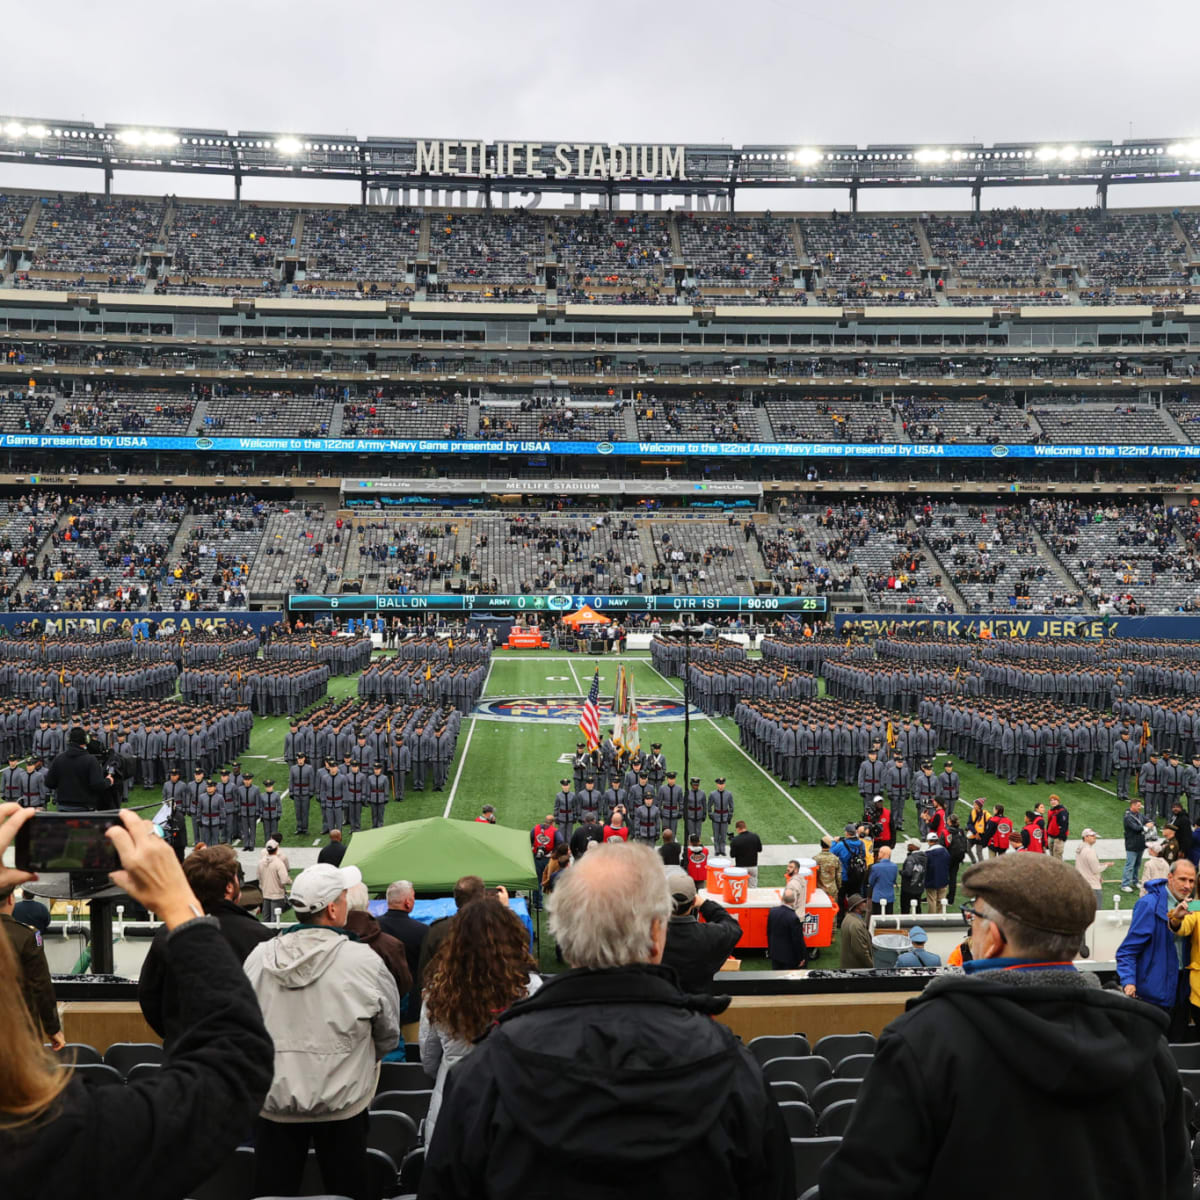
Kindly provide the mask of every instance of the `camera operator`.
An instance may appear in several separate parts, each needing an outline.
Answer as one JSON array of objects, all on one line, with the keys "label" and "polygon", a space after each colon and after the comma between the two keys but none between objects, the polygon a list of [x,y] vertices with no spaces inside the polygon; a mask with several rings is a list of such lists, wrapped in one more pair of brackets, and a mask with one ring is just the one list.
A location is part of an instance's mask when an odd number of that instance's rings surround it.
[{"label": "camera operator", "polygon": [[106,773],[97,757],[87,751],[87,732],[77,725],[69,731],[67,748],[56,757],[50,767],[45,780],[46,788],[55,792],[59,812],[87,812],[120,807],[120,801],[113,798],[113,776]]}]

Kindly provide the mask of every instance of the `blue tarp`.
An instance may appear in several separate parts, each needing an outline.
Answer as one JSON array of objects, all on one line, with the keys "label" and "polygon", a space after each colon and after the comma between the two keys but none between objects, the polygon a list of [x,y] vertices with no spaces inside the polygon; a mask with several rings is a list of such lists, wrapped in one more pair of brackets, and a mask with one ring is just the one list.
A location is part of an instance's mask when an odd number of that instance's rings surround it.
[{"label": "blue tarp", "polygon": [[[441,918],[451,916],[457,911],[454,899],[449,897],[415,901],[413,909],[410,914],[414,919],[428,925]],[[531,949],[533,945],[533,925],[527,902],[523,897],[510,897],[509,906],[529,931]],[[387,902],[383,899],[369,901],[369,912],[377,918],[387,911]]]}]

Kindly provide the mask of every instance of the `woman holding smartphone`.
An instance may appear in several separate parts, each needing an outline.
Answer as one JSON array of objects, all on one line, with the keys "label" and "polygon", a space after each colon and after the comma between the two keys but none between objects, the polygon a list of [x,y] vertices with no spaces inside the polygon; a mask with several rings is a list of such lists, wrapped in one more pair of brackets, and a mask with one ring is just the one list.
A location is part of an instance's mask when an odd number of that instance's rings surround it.
[{"label": "woman holding smartphone", "polygon": [[[123,867],[110,875],[113,882],[160,917],[170,932],[164,947],[181,1001],[181,1030],[156,1076],[119,1087],[88,1087],[43,1046],[22,1001],[16,963],[6,939],[0,939],[0,1010],[10,1015],[5,1034],[0,1040],[0,1195],[36,1200],[127,1194],[145,1199],[178,1200],[217,1171],[249,1132],[273,1077],[274,1049],[246,977],[213,918],[205,917],[171,848],[146,821],[127,810],[107,833]],[[26,821],[37,820],[37,811],[6,803],[0,806],[0,857]],[[30,881],[36,875],[0,866],[0,887]]]}]

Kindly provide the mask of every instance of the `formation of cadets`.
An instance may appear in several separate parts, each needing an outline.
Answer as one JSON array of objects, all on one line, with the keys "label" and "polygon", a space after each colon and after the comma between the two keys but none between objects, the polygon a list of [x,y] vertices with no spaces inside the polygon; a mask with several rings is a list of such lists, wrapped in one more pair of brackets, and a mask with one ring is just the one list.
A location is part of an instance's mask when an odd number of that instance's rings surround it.
[{"label": "formation of cadets", "polygon": [[268,661],[279,662],[308,663],[314,662],[325,664],[334,675],[345,676],[355,674],[369,665],[373,644],[370,637],[349,637],[333,636],[310,628],[298,631],[276,634],[264,645],[263,654]]},{"label": "formation of cadets", "polygon": [[[397,643],[396,659],[404,661],[413,660],[427,660],[462,664],[489,663],[492,654],[491,644],[484,640],[460,637],[441,638],[433,636],[417,636],[403,639]],[[399,627],[392,626],[393,631]]]},{"label": "formation of cadets", "polygon": [[384,825],[387,801],[403,802],[407,791],[443,790],[456,749],[462,715],[454,706],[417,704],[395,706],[389,703],[348,700],[330,707],[324,707],[291,722],[284,743],[284,759],[288,767],[288,792],[293,805],[299,836],[308,833],[313,800],[319,804],[323,834],[347,824],[352,830],[361,829],[364,811],[369,811],[373,828]]},{"label": "formation of cadets", "polygon": [[371,664],[360,676],[358,682],[358,695],[365,699],[385,698],[393,703],[403,701],[453,706],[465,715],[478,702],[486,680],[487,668],[483,661],[467,662],[453,665],[447,660],[409,658]]},{"label": "formation of cadets", "polygon": [[692,664],[688,674],[690,700],[709,715],[730,716],[743,699],[798,700],[817,696],[817,678],[786,665],[763,660],[752,660],[740,663],[722,664]]},{"label": "formation of cadets", "polygon": [[693,838],[704,842],[706,823],[710,824],[715,854],[726,853],[728,830],[734,814],[734,797],[723,776],[715,779],[713,791],[704,791],[699,777],[690,778],[685,791],[676,770],[670,769],[660,743],[652,743],[648,752],[624,753],[608,731],[595,751],[588,751],[585,742],[577,743],[572,759],[572,776],[562,778],[551,803],[552,821],[563,841],[569,844],[573,830],[591,815],[605,827],[605,840],[635,840],[655,844],[667,829],[676,841],[681,820],[689,845]]},{"label": "formation of cadets", "polygon": [[70,714],[109,701],[136,698],[167,698],[175,692],[176,670],[173,662],[143,665],[112,662],[85,667],[76,662],[69,666],[45,664],[21,667],[9,661],[0,665],[0,688],[5,694],[44,705],[53,705]]},{"label": "formation of cadets", "polygon": [[296,714],[327,696],[330,667],[323,663],[271,663],[260,660],[235,660],[212,668],[188,667],[179,678],[179,690],[185,702],[244,704],[259,716]]}]

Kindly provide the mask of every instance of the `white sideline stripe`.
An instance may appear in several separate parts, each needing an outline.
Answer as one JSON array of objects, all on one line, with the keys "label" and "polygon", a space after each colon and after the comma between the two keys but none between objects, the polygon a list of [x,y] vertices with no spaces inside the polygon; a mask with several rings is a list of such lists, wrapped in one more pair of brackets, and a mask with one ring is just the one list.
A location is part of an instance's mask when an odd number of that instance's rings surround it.
[{"label": "white sideline stripe", "polygon": [[[443,818],[449,818],[469,750],[470,745],[477,722],[476,718],[472,718],[471,723],[448,798],[444,809]],[[490,680],[492,665],[489,661],[489,666],[481,693],[481,699],[486,693]]]},{"label": "white sideline stripe", "polygon": [[1107,788],[1090,781],[1084,781],[1090,786],[1107,794],[1115,798],[1117,793]]},{"label": "white sideline stripe", "polygon": [[[825,836],[831,836],[815,817],[788,792],[755,760],[739,745],[732,740],[707,714],[700,713],[704,720],[708,720],[712,729],[722,737],[756,769],[774,787]],[[680,688],[651,665],[651,669],[657,675],[682,698],[684,694]]]}]

